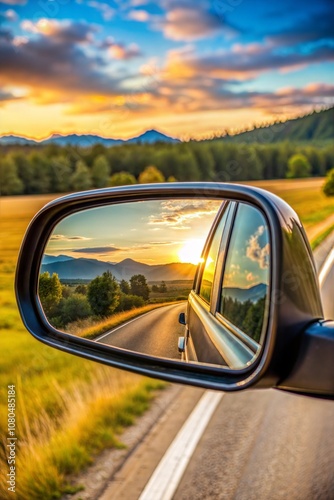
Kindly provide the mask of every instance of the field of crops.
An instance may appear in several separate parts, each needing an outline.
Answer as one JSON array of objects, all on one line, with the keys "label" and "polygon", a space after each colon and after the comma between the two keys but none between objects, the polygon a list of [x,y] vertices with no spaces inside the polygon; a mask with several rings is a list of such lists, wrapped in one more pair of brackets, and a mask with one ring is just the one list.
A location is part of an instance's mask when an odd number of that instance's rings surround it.
[{"label": "field of crops", "polygon": [[[17,498],[42,499],[56,498],[55,494],[72,490],[67,478],[90,462],[95,453],[108,446],[121,446],[119,434],[123,426],[133,423],[135,417],[147,408],[155,390],[163,385],[131,374],[107,368],[51,349],[37,342],[27,333],[20,320],[16,306],[13,287],[15,267],[20,243],[30,219],[53,195],[29,197],[2,198],[0,202],[1,218],[0,235],[1,247],[0,270],[0,307],[1,363],[0,386],[1,402],[0,421],[1,435],[6,437],[7,419],[7,385],[15,384],[17,411],[17,425],[16,430],[19,444],[17,456]],[[292,181],[261,181],[256,184],[281,196],[293,206],[301,218],[311,239],[318,238],[333,225],[334,199],[327,198],[321,193],[322,178]],[[1,473],[7,473],[5,445],[1,449]],[[2,477],[0,498],[12,498]],[[175,288],[172,294],[176,296],[184,292]]]}]

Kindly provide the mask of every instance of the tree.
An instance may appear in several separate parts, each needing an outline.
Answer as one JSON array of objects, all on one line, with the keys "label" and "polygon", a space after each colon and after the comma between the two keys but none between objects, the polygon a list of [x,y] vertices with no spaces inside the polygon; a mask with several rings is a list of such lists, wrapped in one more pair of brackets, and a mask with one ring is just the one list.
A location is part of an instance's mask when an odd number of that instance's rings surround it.
[{"label": "tree", "polygon": [[52,316],[53,312],[55,308],[60,302],[62,298],[62,286],[59,279],[58,274],[54,273],[51,278],[49,272],[45,272],[40,275],[39,284],[39,297],[41,301],[45,315],[48,317]]},{"label": "tree", "polygon": [[101,154],[96,157],[93,163],[92,170],[92,179],[94,187],[98,188],[102,188],[108,186],[109,181],[110,169],[108,161],[105,155]]},{"label": "tree", "polygon": [[6,157],[1,161],[0,166],[1,192],[2,195],[14,195],[22,193],[24,188],[23,184],[19,177],[18,177],[16,165],[14,161],[11,157]]},{"label": "tree", "polygon": [[32,152],[28,157],[31,167],[32,174],[31,185],[31,194],[41,194],[50,192],[50,160],[44,156],[43,152]]},{"label": "tree", "polygon": [[136,178],[131,173],[123,171],[116,173],[111,176],[109,182],[110,186],[116,186],[129,185],[136,184]]},{"label": "tree", "polygon": [[327,173],[327,174],[325,183],[323,187],[323,191],[326,196],[334,196],[334,168]]},{"label": "tree", "polygon": [[289,158],[288,165],[287,178],[300,178],[309,177],[311,174],[311,166],[307,158],[302,154],[298,153]]},{"label": "tree", "polygon": [[66,156],[57,155],[59,156],[52,157],[50,161],[50,182],[52,191],[58,193],[65,192],[70,190],[70,185],[71,167],[70,160]]},{"label": "tree", "polygon": [[133,295],[137,295],[141,297],[146,301],[148,300],[149,296],[149,287],[148,287],[146,279],[144,275],[139,274],[137,275],[133,275],[130,280],[130,284],[131,294]]},{"label": "tree", "polygon": [[160,293],[164,293],[167,292],[167,287],[165,282],[163,280],[160,285],[159,290]]},{"label": "tree", "polygon": [[116,280],[109,270],[92,280],[88,286],[87,298],[92,310],[95,315],[104,317],[110,315],[116,308],[118,306],[120,294],[119,286]]},{"label": "tree", "polygon": [[32,188],[31,184],[33,177],[32,167],[26,154],[19,151],[12,151],[7,157],[12,158],[16,165],[17,170],[17,174],[19,178],[23,184],[23,194],[32,194]]},{"label": "tree", "polygon": [[122,293],[126,294],[130,294],[130,286],[127,280],[122,279],[120,283],[120,289]]},{"label": "tree", "polygon": [[144,299],[138,295],[134,295],[121,293],[120,298],[120,302],[117,308],[117,311],[124,311],[140,307],[144,305]]},{"label": "tree", "polygon": [[87,285],[83,284],[79,284],[75,289],[75,293],[85,295],[87,295],[87,289],[88,289]]},{"label": "tree", "polygon": [[82,160],[78,160],[75,167],[75,171],[72,175],[70,181],[72,188],[77,191],[85,190],[91,188],[92,185],[90,173],[86,164]]},{"label": "tree", "polygon": [[57,316],[60,316],[62,324],[65,325],[71,322],[89,317],[92,313],[91,308],[88,301],[86,296],[82,294],[78,293],[73,293],[70,297],[66,299],[62,299]]},{"label": "tree", "polygon": [[140,174],[138,179],[140,184],[155,183],[160,183],[165,181],[165,177],[163,175],[160,170],[159,170],[154,166],[148,166]]}]

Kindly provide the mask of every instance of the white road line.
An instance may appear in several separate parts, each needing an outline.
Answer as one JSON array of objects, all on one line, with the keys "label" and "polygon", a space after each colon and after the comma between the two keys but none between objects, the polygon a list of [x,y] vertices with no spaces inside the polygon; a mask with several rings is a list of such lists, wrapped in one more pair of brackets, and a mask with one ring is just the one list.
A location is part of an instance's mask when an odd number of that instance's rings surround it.
[{"label": "white road line", "polygon": [[215,410],[223,397],[224,393],[212,391],[206,391],[177,435],[158,465],[138,500],[170,500],[173,496],[196,447],[206,428]]},{"label": "white road line", "polygon": [[320,270],[319,275],[319,284],[321,288],[325,280],[329,272],[334,261],[334,248],[332,248]]},{"label": "white road line", "polygon": [[[168,307],[168,304],[154,309],[152,309],[152,310],[140,315],[125,323],[124,323],[117,327],[103,334],[95,339],[94,338],[94,342],[97,342],[114,332],[126,326],[140,318],[142,318],[147,315],[164,307]],[[172,305],[176,305],[178,304],[174,304]]]},{"label": "white road line", "polygon": [[100,336],[93,340],[96,342],[99,341],[105,337],[126,326],[140,318],[141,318],[147,315],[153,311],[149,311],[145,313],[138,316],[133,319],[128,321],[129,322],[124,323],[117,327]]}]

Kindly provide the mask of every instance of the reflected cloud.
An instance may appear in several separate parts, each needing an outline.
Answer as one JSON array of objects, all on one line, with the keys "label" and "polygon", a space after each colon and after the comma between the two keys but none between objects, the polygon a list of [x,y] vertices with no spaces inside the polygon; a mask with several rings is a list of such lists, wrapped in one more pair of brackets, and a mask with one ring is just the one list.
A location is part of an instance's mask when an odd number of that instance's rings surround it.
[{"label": "reflected cloud", "polygon": [[92,239],[87,237],[81,236],[69,236],[61,234],[53,234],[50,239],[50,241],[64,241],[83,240],[90,240]]},{"label": "reflected cloud", "polygon": [[251,260],[258,263],[259,267],[262,269],[267,269],[269,266],[270,246],[269,242],[263,247],[260,246],[259,238],[262,236],[265,230],[264,226],[259,226],[258,230],[249,238],[248,245],[246,249],[246,256]]}]

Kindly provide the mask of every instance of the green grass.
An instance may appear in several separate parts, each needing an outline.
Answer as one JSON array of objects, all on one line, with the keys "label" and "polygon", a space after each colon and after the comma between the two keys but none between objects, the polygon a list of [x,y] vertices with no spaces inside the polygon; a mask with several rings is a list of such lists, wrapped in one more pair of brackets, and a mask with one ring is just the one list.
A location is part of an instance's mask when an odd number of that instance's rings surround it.
[{"label": "green grass", "polygon": [[331,234],[334,230],[334,225],[332,225],[326,229],[316,238],[311,242],[311,247],[313,251]]}]

